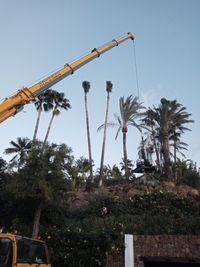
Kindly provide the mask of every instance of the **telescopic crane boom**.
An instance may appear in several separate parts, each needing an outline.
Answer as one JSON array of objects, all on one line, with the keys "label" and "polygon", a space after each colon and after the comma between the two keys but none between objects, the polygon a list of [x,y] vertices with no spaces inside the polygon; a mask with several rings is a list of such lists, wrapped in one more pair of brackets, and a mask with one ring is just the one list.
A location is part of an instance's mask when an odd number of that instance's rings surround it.
[{"label": "telescopic crane boom", "polygon": [[118,45],[128,39],[134,40],[134,36],[130,31],[126,35],[118,39],[115,39],[99,48],[95,48],[88,54],[84,56],[70,64],[65,64],[64,67],[29,88],[27,87],[20,89],[17,93],[12,96],[5,99],[0,105],[0,123],[22,110],[24,105],[29,103],[32,101],[43,92],[69,75],[74,73],[75,71],[107,51]]}]

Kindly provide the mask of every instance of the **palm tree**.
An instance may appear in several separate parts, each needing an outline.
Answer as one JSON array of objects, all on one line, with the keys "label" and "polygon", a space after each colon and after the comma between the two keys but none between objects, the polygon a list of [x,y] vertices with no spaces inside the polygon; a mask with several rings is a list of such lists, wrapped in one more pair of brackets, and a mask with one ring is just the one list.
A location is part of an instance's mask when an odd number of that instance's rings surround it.
[{"label": "palm tree", "polygon": [[170,178],[171,173],[170,164],[170,154],[169,143],[170,135],[174,134],[179,131],[179,133],[183,133],[186,130],[190,130],[184,126],[187,123],[192,122],[194,121],[188,118],[192,115],[186,112],[186,108],[184,107],[179,103],[175,100],[170,101],[164,98],[161,99],[161,104],[157,110],[159,115],[160,115],[160,119],[157,121],[160,121],[160,134],[162,142],[162,147],[163,155],[165,166],[166,177],[169,179],[172,179],[172,177]]},{"label": "palm tree", "polygon": [[10,143],[12,147],[6,148],[4,152],[6,154],[14,154],[14,157],[10,160],[13,161],[18,160],[18,170],[24,162],[25,158],[31,147],[32,143],[29,138],[25,137],[24,138],[18,137],[16,143],[15,141],[11,141]]},{"label": "palm tree", "polygon": [[90,163],[87,158],[81,157],[78,160],[77,159],[75,164],[78,171],[78,176],[80,176],[83,181],[86,181],[87,179],[87,174],[89,173],[90,169]]},{"label": "palm tree", "polygon": [[125,171],[125,174],[126,178],[132,179],[135,178],[134,170],[133,169],[133,164],[131,160],[127,159],[126,165],[124,160],[123,158],[121,163],[120,161],[121,169],[121,171]]},{"label": "palm tree", "polygon": [[[64,93],[60,93],[56,91],[52,90],[49,90],[48,95],[49,102],[48,100],[48,102],[51,107],[51,105],[53,106],[52,109],[53,109],[52,114],[47,131],[43,144],[42,149],[42,154],[44,153],[46,144],[47,144],[47,141],[50,131],[53,121],[53,120],[55,116],[60,114],[60,110],[58,109],[64,109],[66,110],[71,107],[69,103],[69,100],[65,98]],[[34,218],[33,231],[32,236],[33,238],[37,238],[38,235],[40,218],[43,206],[43,200],[41,199],[38,204],[37,208],[35,209]]]},{"label": "palm tree", "polygon": [[142,122],[141,127],[148,131],[151,135],[151,138],[153,142],[153,146],[156,154],[156,164],[158,169],[160,173],[161,174],[162,174],[161,159],[160,160],[159,145],[159,129],[157,124],[155,120],[156,116],[155,111],[150,108],[148,108],[144,114],[144,118],[142,118]]},{"label": "palm tree", "polygon": [[36,139],[37,134],[39,126],[41,116],[41,112],[44,110],[46,112],[50,111],[53,108],[52,99],[50,96],[51,95],[50,92],[51,92],[50,90],[46,90],[46,91],[37,97],[34,101],[35,106],[37,111],[37,118],[34,133],[33,137],[33,141],[37,140]]},{"label": "palm tree", "polygon": [[179,132],[180,134],[184,133],[185,130],[190,130],[184,126],[187,123],[193,122],[194,121],[190,119],[191,114],[190,114],[186,112],[186,108],[184,107],[179,103],[175,100],[170,101],[164,98],[162,98],[160,102],[162,102],[161,103],[158,108],[154,107],[155,108],[151,110],[151,119],[155,122],[157,126],[160,143],[161,143],[163,159],[164,159],[164,164],[165,174],[167,179],[170,180],[172,179],[172,173],[170,155],[170,137],[176,133]]},{"label": "palm tree", "polygon": [[90,82],[88,81],[84,81],[83,80],[82,85],[84,92],[84,101],[85,107],[86,123],[87,133],[88,149],[89,158],[90,168],[90,181],[93,182],[93,162],[92,157],[91,142],[90,133],[89,122],[88,105],[88,96],[87,98],[90,88]]},{"label": "palm tree", "polygon": [[[125,99],[123,98],[125,97],[120,97],[119,102],[120,112],[120,116],[115,115],[116,120],[117,118],[118,123],[107,123],[108,126],[118,126],[118,129],[115,138],[116,140],[118,136],[120,131],[122,131],[123,139],[123,153],[124,157],[123,160],[124,164],[125,176],[128,177],[129,170],[128,167],[128,163],[127,150],[126,141],[128,129],[129,126],[133,126],[137,128],[140,132],[141,130],[140,125],[136,123],[136,120],[142,115],[141,111],[144,107],[143,108],[142,103],[139,103],[137,97],[132,98],[134,97],[131,95]],[[104,127],[104,124],[97,129],[100,130]]]},{"label": "palm tree", "polygon": [[173,152],[170,153],[170,155],[173,159],[173,165],[172,169],[173,169],[174,180],[177,181],[178,176],[177,175],[177,159],[179,160],[178,156],[177,158],[177,153],[178,153],[184,158],[186,158],[185,154],[181,151],[183,150],[187,150],[188,144],[180,140],[181,134],[181,133],[177,131],[173,131],[175,132],[171,134],[169,138],[170,138],[170,145],[173,149]]},{"label": "palm tree", "polygon": [[54,117],[59,115],[60,113],[60,109],[69,110],[67,109],[71,108],[70,104],[68,99],[66,99],[64,93],[60,93],[56,91],[52,90],[49,90],[48,96],[50,105],[54,106],[53,107],[52,110],[53,108],[52,114],[48,127],[45,137],[43,145],[43,148],[46,145],[47,141],[50,131],[54,118]]},{"label": "palm tree", "polygon": [[110,99],[110,94],[112,91],[113,84],[109,81],[107,81],[106,84],[107,97],[106,106],[106,112],[105,116],[104,131],[103,138],[102,149],[101,158],[100,169],[99,186],[102,186],[103,184],[103,172],[104,158],[105,152],[106,136],[108,119],[108,115]]},{"label": "palm tree", "polygon": [[120,116],[116,117],[118,121],[119,125],[116,136],[116,139],[121,129],[123,136],[123,149],[124,159],[123,157],[125,171],[125,175],[126,177],[129,171],[128,167],[128,163],[127,148],[126,143],[128,128],[128,126],[132,126],[136,127],[140,132],[141,130],[140,125],[136,123],[136,121],[141,115],[141,109],[143,109],[142,103],[139,103],[137,97],[132,98],[132,95],[131,95],[125,99],[123,98],[125,97],[121,97],[119,101],[120,111]]},{"label": "palm tree", "polygon": [[71,179],[72,185],[72,191],[76,191],[82,185],[86,183],[86,190],[90,190],[90,186],[89,188],[87,187],[91,185],[89,184],[88,183],[88,175],[90,171],[90,165],[89,160],[83,157],[80,157],[79,159],[74,162],[74,164],[72,164],[68,165],[67,172]]},{"label": "palm tree", "polygon": [[177,158],[177,153],[178,153],[184,158],[186,157],[182,151],[183,150],[189,150],[187,149],[188,145],[187,143],[183,142],[180,140],[181,134],[180,132],[173,132],[175,133],[171,134],[169,138],[170,138],[170,145],[173,149],[173,153],[171,153],[172,159],[173,157],[174,164],[176,164]]},{"label": "palm tree", "polygon": [[[51,201],[56,202],[66,190],[65,183],[66,185],[66,166],[71,160],[71,149],[64,144],[58,145],[54,144],[50,145],[47,144],[44,150],[43,146],[43,142],[41,142],[36,140],[29,153],[27,157],[23,168],[19,174],[19,179],[18,184],[23,183],[23,187],[19,186],[23,192],[22,194],[34,200],[34,216],[32,238],[38,238],[39,229],[40,221],[41,214],[45,204]],[[17,190],[16,194],[21,193]],[[30,187],[29,191],[26,186]],[[27,186],[24,185],[27,181]],[[23,179],[21,181],[20,177]]]}]

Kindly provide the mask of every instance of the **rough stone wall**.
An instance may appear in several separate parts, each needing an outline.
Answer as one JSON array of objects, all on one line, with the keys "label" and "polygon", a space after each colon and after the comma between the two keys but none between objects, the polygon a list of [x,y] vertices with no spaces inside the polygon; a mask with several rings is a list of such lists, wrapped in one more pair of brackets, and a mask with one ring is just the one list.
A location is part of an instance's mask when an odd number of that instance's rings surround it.
[{"label": "rough stone wall", "polygon": [[[135,263],[134,267],[144,267],[144,263],[141,257],[159,257],[168,258],[185,259],[186,261],[194,259],[200,259],[200,236],[168,235],[154,235],[150,236],[140,235],[136,235],[134,238],[134,263]],[[113,258],[109,257],[107,267],[124,267],[124,263],[123,256]]]},{"label": "rough stone wall", "polygon": [[200,258],[200,236],[188,236],[178,235],[180,236],[172,235],[167,235],[147,236],[134,236],[134,251],[135,263],[135,267],[143,267],[144,265],[143,261],[140,257],[156,257],[173,258],[192,259]]}]

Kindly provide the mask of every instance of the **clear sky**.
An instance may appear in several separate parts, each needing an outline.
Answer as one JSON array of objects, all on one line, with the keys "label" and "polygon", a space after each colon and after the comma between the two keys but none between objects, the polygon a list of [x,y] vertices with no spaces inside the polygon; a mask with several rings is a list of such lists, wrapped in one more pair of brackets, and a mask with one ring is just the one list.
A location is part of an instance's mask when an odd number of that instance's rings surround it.
[{"label": "clear sky", "polygon": [[[158,105],[161,98],[165,97],[171,100],[175,99],[186,107],[196,123],[188,125],[192,131],[185,134],[182,139],[189,144],[189,151],[185,154],[200,165],[200,106],[199,102],[200,96],[199,86],[200,82],[200,55],[199,51],[200,45],[200,0],[194,0],[74,0],[0,0],[0,71],[1,75],[0,84],[0,99],[4,99],[23,86],[29,86],[45,75],[91,51],[95,47],[99,46],[130,31],[135,35],[135,42],[140,100],[147,106]],[[104,123],[106,94],[105,87],[107,79],[113,82],[109,116],[109,121],[114,121],[114,113],[119,114],[119,100],[121,96],[137,95],[137,87],[134,60],[134,54],[132,42],[128,40],[80,69],[52,88],[64,93],[70,101],[72,106],[72,110],[63,113],[55,120],[48,141],[59,144],[63,142],[72,147],[75,157],[88,156],[82,81],[87,80],[91,82],[91,89],[89,95],[89,110],[93,157],[96,167],[99,167],[101,151],[103,132],[97,132],[98,126]],[[27,137],[32,138],[36,119],[36,112],[33,104],[25,106],[24,111],[0,124],[1,131],[0,154],[5,158],[3,154],[4,149],[8,147],[11,140],[16,141],[16,137]],[[114,140],[116,129],[108,129],[105,164],[120,164],[122,157],[122,136],[120,135],[117,141]],[[140,140],[140,133],[134,128],[128,131],[128,157],[134,162],[137,158],[137,150]],[[50,114],[43,114],[38,138],[43,139],[46,132]]]}]

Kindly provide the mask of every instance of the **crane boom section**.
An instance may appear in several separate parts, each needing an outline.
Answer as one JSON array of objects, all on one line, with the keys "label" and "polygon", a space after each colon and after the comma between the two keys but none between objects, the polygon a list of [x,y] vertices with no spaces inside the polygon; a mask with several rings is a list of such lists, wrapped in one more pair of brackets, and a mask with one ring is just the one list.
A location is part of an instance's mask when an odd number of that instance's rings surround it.
[{"label": "crane boom section", "polygon": [[88,54],[84,56],[70,64],[65,64],[64,67],[29,88],[23,88],[19,90],[16,94],[10,97],[5,99],[0,105],[0,123],[10,117],[14,115],[22,109],[24,105],[32,101],[35,97],[39,95],[46,90],[74,72],[75,71],[107,51],[118,45],[128,39],[134,39],[133,34],[129,32],[127,35],[115,40],[115,39],[99,48],[95,48]]}]

